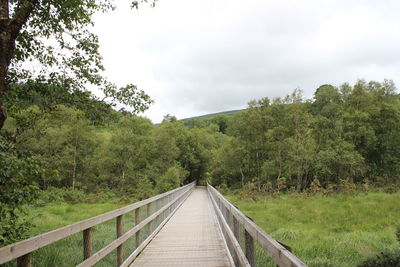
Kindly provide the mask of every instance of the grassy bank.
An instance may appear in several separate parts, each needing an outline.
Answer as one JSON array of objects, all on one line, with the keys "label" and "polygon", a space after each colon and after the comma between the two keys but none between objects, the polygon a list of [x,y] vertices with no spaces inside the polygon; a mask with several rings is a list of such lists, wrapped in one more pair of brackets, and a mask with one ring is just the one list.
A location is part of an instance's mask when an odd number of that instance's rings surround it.
[{"label": "grassy bank", "polygon": [[395,228],[400,222],[400,193],[393,194],[381,193],[360,194],[350,195],[339,194],[330,196],[322,196],[302,197],[296,194],[279,196],[281,198],[274,198],[265,196],[259,197],[257,201],[249,200],[240,200],[235,194],[227,194],[228,199],[240,208],[242,212],[249,216],[268,233],[278,240],[292,247],[294,254],[310,266],[355,266],[359,263],[368,255],[378,253],[383,249],[399,246],[395,239]]}]

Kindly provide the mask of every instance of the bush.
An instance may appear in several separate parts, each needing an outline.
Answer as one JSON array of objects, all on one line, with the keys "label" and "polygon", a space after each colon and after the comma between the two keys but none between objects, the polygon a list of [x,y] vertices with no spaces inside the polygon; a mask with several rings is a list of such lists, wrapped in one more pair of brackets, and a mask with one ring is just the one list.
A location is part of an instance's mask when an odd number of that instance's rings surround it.
[{"label": "bush", "polygon": [[244,185],[239,196],[240,199],[251,199],[255,201],[257,200],[257,192],[258,194],[257,186],[253,183],[248,183]]},{"label": "bush", "polygon": [[23,218],[25,211],[25,206],[31,203],[36,199],[38,190],[36,182],[42,174],[42,170],[37,162],[32,158],[18,151],[4,139],[0,137],[0,167],[1,165],[0,177],[0,247],[20,240],[24,238],[28,229],[31,226],[30,222]]},{"label": "bush", "polygon": [[157,181],[157,187],[156,185],[157,190],[159,193],[168,191],[177,188],[187,176],[188,172],[181,167],[179,166],[174,166],[169,168],[165,174]]},{"label": "bush", "polygon": [[398,241],[400,242],[400,223],[397,227],[396,232],[396,236]]},{"label": "bush", "polygon": [[88,195],[84,192],[80,190],[74,189],[76,190],[72,190],[72,188],[61,188],[49,187],[47,191],[42,191],[40,195],[38,204],[43,204],[51,202],[65,202],[74,204],[76,203],[87,202],[85,201],[88,197]]},{"label": "bush", "polygon": [[359,263],[358,267],[390,267],[400,267],[400,249],[394,249],[390,250],[386,250],[378,254],[368,258],[360,264]]},{"label": "bush", "polygon": [[347,179],[340,179],[340,181],[338,185],[338,189],[343,193],[354,193],[356,191],[357,187],[355,184]]}]

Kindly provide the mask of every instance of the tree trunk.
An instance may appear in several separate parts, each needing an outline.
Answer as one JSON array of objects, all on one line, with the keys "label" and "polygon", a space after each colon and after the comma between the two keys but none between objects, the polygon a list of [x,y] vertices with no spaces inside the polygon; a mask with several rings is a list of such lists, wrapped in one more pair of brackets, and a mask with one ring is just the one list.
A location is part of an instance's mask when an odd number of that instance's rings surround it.
[{"label": "tree trunk", "polygon": [[[6,85],[5,78],[6,72],[3,64],[1,64],[0,69],[0,130],[2,129],[7,118],[7,114],[6,109],[4,105],[5,95],[6,89]],[[2,53],[1,50],[0,48],[0,53]]]},{"label": "tree trunk", "polygon": [[10,59],[9,53],[9,49],[10,45],[9,44],[10,36],[7,31],[9,27],[9,8],[8,1],[0,0],[0,130],[4,125],[4,123],[7,117],[6,109],[4,105],[6,89],[6,76],[9,63],[8,57]]},{"label": "tree trunk", "polygon": [[76,173],[77,163],[77,159],[76,161],[77,155],[77,136],[75,136],[75,143],[74,150],[73,163],[73,167],[72,184],[72,190],[76,189],[75,188]]},{"label": "tree trunk", "polygon": [[244,185],[244,176],[241,165],[240,167],[241,179],[242,188]]},{"label": "tree trunk", "polygon": [[6,79],[8,70],[15,48],[16,40],[22,28],[26,23],[32,12],[38,4],[40,0],[26,0],[18,1],[18,5],[14,9],[14,13],[11,18],[10,15],[9,0],[0,0],[0,130],[2,129],[7,118],[7,112],[5,106],[5,97],[7,89],[7,84]]}]

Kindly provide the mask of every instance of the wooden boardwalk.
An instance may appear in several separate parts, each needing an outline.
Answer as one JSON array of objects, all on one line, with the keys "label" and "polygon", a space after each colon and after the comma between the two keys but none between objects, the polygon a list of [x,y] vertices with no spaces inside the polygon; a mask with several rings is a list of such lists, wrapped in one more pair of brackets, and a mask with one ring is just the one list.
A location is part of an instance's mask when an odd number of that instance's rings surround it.
[{"label": "wooden boardwalk", "polygon": [[[263,266],[273,262],[281,267],[307,267],[304,263],[289,251],[289,247],[283,245],[266,233],[250,219],[229,202],[222,194],[209,184],[205,187],[195,187],[195,182],[186,185],[118,209],[15,243],[0,248],[0,264],[10,262],[21,267],[43,266],[40,262],[40,257],[36,263],[33,260],[34,252],[40,255],[40,249],[76,234],[82,234],[83,261],[76,263],[78,267],[91,267],[116,250],[116,265],[121,267],[136,266],[166,267],[170,266],[177,267],[181,266],[192,267],[221,267],[236,266],[240,267]],[[112,220],[116,223],[116,239],[93,252],[93,228]],[[124,232],[124,218],[130,213],[135,216],[134,224]],[[137,245],[133,248],[125,242],[134,237]],[[65,258],[60,257],[54,266],[65,265]]]},{"label": "wooden boardwalk", "polygon": [[181,266],[192,267],[198,266],[207,267],[218,267],[233,266],[230,256],[228,254],[215,214],[213,207],[206,189],[202,187],[197,187],[145,249],[141,253],[131,266],[150,267],[162,266],[165,267],[172,266],[177,267]]}]

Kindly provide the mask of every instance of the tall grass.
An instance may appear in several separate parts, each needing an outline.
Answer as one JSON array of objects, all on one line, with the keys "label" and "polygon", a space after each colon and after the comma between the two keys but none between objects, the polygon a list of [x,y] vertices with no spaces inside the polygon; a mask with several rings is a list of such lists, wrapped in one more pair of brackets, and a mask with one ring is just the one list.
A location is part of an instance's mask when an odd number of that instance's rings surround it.
[{"label": "tall grass", "polygon": [[[359,193],[354,195],[338,194],[330,196],[322,196],[302,197],[296,194],[281,195],[279,199],[266,196],[260,197],[257,201],[249,200],[240,200],[236,195],[228,194],[228,199],[238,206],[242,212],[249,216],[261,227],[276,239],[292,247],[294,254],[310,266],[355,266],[359,263],[368,255],[377,253],[386,248],[392,248],[399,246],[394,233],[397,225],[400,224],[400,193],[393,194],[381,193]],[[270,266],[266,262],[264,266]]]}]

